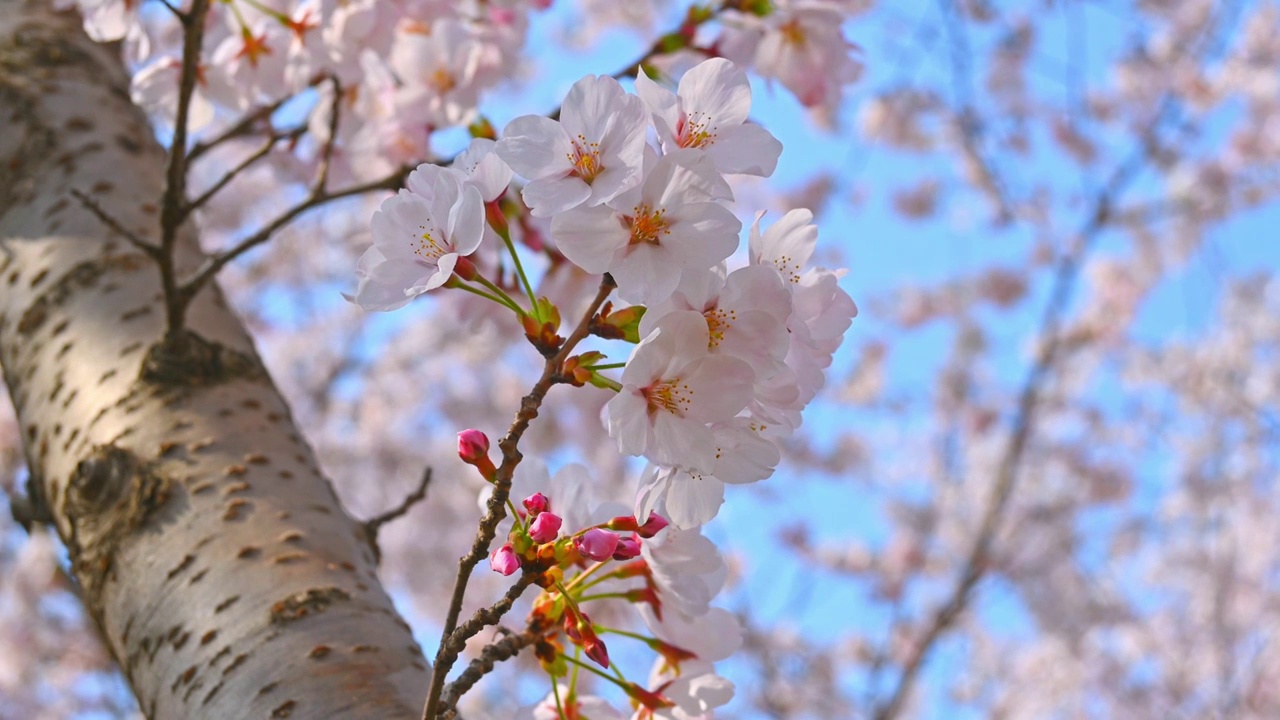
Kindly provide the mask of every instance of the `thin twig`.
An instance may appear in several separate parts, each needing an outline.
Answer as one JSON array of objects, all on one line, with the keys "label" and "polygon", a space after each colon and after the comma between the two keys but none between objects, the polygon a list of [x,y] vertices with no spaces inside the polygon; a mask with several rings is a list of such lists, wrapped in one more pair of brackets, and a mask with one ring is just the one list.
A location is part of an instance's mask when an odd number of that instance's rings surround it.
[{"label": "thin twig", "polygon": [[313,185],[313,192],[323,192],[327,186],[334,151],[338,136],[341,103],[342,99],[342,87],[337,75],[329,76],[332,87],[333,97],[331,102],[328,129],[328,135],[322,148],[321,157]]},{"label": "thin twig", "polygon": [[249,133],[258,122],[273,115],[282,105],[294,96],[288,96],[277,100],[269,104],[257,108],[247,113],[239,120],[220,134],[209,139],[195,144],[188,154],[187,159],[189,163],[195,160],[211,150],[228,141]]},{"label": "thin twig", "polygon": [[166,307],[168,337],[177,338],[183,331],[186,304],[182,299],[176,276],[174,250],[179,230],[185,218],[185,196],[188,162],[187,147],[190,106],[197,79],[197,73],[202,50],[205,22],[210,0],[193,0],[190,11],[179,15],[183,28],[183,52],[173,135],[169,151],[169,161],[166,173],[166,186],[162,197],[160,224],[160,251],[157,259],[160,270]]},{"label": "thin twig", "polygon": [[259,160],[267,156],[276,145],[283,140],[292,142],[306,132],[306,126],[299,126],[282,133],[272,133],[259,149],[239,163],[220,178],[203,193],[186,205],[185,211],[187,215],[203,206],[218,192],[243,172]]},{"label": "thin twig", "polygon": [[375,560],[380,560],[381,554],[377,541],[379,531],[382,526],[403,516],[414,506],[424,500],[430,483],[432,479],[432,468],[426,468],[417,488],[403,499],[400,504],[374,517],[364,521],[363,526],[366,537],[374,550]]},{"label": "thin twig", "polygon": [[[523,457],[517,446],[533,418],[537,415],[546,394],[553,385],[564,381],[560,374],[563,364],[578,343],[587,336],[592,318],[616,285],[607,273],[602,280],[598,291],[578,324],[557,353],[546,361],[542,375],[524,398],[511,426],[499,445],[502,452],[502,461],[494,476],[493,489],[471,549],[460,559],[450,604],[441,637],[447,640],[456,630],[470,575],[482,558],[486,557],[500,521],[507,515],[505,505],[509,496],[512,474]],[[436,716],[445,677],[457,657],[457,653],[443,639],[435,660],[431,683],[422,718],[428,720]]]},{"label": "thin twig", "polygon": [[485,675],[492,671],[496,664],[516,656],[525,648],[534,645],[542,639],[542,634],[532,631],[510,635],[485,647],[480,657],[471,661],[468,666],[449,687],[442,700],[442,708],[440,716],[443,720],[454,720],[457,716],[456,706],[461,697],[475,685]]},{"label": "thin twig", "polygon": [[514,603],[542,572],[539,570],[524,572],[514,585],[510,587],[501,600],[491,606],[477,610],[471,618],[459,625],[457,629],[443,641],[450,646],[454,652],[461,653],[467,641],[488,626],[497,624],[503,615],[510,610]]},{"label": "thin twig", "polygon": [[382,178],[333,192],[312,192],[304,201],[282,213],[258,231],[238,243],[231,248],[208,258],[181,287],[184,301],[188,302],[226,265],[245,253],[270,239],[274,233],[288,224],[301,214],[335,200],[380,190],[393,190],[400,186],[408,172],[408,168],[400,168]]},{"label": "thin twig", "polygon": [[1040,335],[1043,340],[1035,362],[1023,383],[1010,437],[997,470],[996,480],[973,546],[967,558],[958,582],[947,600],[935,611],[927,628],[913,647],[891,696],[872,716],[877,720],[891,720],[898,716],[921,669],[938,641],[967,608],[974,589],[988,570],[992,545],[1017,479],[1034,424],[1034,417],[1047,377],[1062,348],[1061,325],[1085,256],[1100,233],[1112,220],[1111,210],[1120,193],[1158,151],[1155,134],[1174,105],[1166,99],[1135,153],[1118,167],[1096,197],[1092,211],[1077,236],[1076,247],[1061,257],[1056,268],[1051,295],[1040,324]]},{"label": "thin twig", "polygon": [[110,229],[122,236],[133,245],[151,257],[158,258],[159,248],[145,241],[123,226],[92,199],[86,194],[76,189],[71,189],[69,193],[80,202],[94,215]]}]

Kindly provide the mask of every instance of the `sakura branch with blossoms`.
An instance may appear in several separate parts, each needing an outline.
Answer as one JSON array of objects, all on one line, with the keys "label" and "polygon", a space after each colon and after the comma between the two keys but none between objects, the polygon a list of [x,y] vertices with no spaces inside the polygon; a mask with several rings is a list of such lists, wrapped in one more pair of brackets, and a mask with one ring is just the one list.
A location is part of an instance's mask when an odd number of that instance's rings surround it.
[{"label": "sakura branch with blossoms", "polygon": [[[723,580],[723,562],[697,528],[716,517],[726,485],[763,481],[779,463],[779,443],[799,426],[801,412],[823,384],[823,372],[857,309],[836,282],[841,273],[808,267],[818,233],[807,210],[791,211],[765,230],[757,213],[744,266],[728,271],[743,226],[730,209],[733,193],[724,175],[770,175],[783,148],[766,130],[748,121],[751,91],[743,71],[718,57],[690,68],[673,92],[641,74],[634,96],[609,76],[586,76],[571,88],[557,120],[531,115],[512,120],[497,141],[478,136],[450,168],[421,164],[372,217],[373,244],[360,259],[352,301],[369,310],[394,310],[425,293],[462,289],[513,313],[546,363],[500,443],[501,462],[490,460],[488,437],[475,428],[459,432],[458,453],[490,486],[475,541],[460,562],[423,713],[425,720],[451,714],[459,692],[445,681],[468,639],[503,616],[530,585],[541,587],[525,629],[553,686],[546,708],[564,718],[604,702],[579,693],[578,678],[585,672],[617,686],[643,717],[706,713],[732,697],[732,684],[714,674],[712,663],[730,655],[741,640],[732,616],[709,605]],[[532,469],[518,446],[553,385],[601,387],[617,393],[605,409],[605,426],[621,453],[650,461],[631,507],[592,503],[589,471],[571,464],[551,479],[538,460]],[[545,217],[560,260],[603,279],[567,338],[559,337],[561,308],[535,292],[511,229],[525,227]],[[458,624],[469,578],[486,554],[495,573],[520,576],[501,601]],[[604,634],[641,641],[660,656],[648,687],[630,680],[611,662]],[[652,636],[593,621],[585,607],[619,601],[636,605]],[[590,334],[636,344],[626,362],[611,362],[599,349],[572,355]],[[469,259],[488,241],[516,270],[509,284],[494,276],[495,262]],[[526,179],[519,204],[507,198],[514,174]],[[615,311],[608,299],[614,290],[631,306]],[[659,145],[647,144],[649,128],[656,129]],[[500,530],[507,541],[489,550]]]}]

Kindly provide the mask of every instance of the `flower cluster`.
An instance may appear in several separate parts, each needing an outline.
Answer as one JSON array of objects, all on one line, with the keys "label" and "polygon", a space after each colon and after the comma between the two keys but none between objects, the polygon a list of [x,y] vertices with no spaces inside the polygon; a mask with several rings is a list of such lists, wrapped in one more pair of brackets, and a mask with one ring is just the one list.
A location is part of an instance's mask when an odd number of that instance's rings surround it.
[{"label": "flower cluster", "polygon": [[[508,516],[498,528],[506,540],[490,554],[490,568],[505,577],[519,573],[543,588],[529,623],[548,634],[537,650],[545,669],[556,679],[582,654],[604,668],[611,664],[602,634],[617,632],[644,640],[661,657],[647,685],[617,681],[643,717],[698,718],[729,699],[733,689],[711,666],[737,649],[742,637],[731,614],[710,606],[726,575],[717,549],[697,529],[718,514],[726,486],[769,478],[780,459],[779,443],[800,426],[802,412],[824,383],[824,373],[857,309],[837,283],[842,273],[810,266],[818,233],[809,210],[793,210],[765,228],[760,212],[751,227],[745,260],[737,260],[742,231],[727,176],[772,174],[783,148],[767,130],[748,121],[752,93],[746,75],[727,59],[704,60],[685,74],[673,91],[640,74],[633,95],[612,77],[586,76],[572,87],[557,119],[527,115],[511,121],[496,141],[479,139],[449,168],[421,165],[398,194],[385,201],[372,220],[374,244],[361,259],[354,301],[368,309],[389,310],[437,287],[462,289],[494,301],[517,315],[530,341],[546,358],[565,357],[555,369],[559,382],[608,388],[616,393],[603,410],[607,432],[623,455],[642,456],[649,462],[631,504],[593,503],[589,472],[570,464],[552,478],[541,461],[526,456],[513,470]],[[550,260],[609,277],[603,282],[631,307],[601,307],[585,328],[601,337],[636,343],[625,363],[607,363],[601,350],[563,357],[559,308],[534,292],[512,240],[512,228],[542,222],[555,248]],[[640,636],[593,621],[588,606],[606,600],[634,603],[652,635]],[[459,456],[493,486],[502,483],[484,434],[470,429],[459,434]],[[487,238],[503,243],[520,282],[492,274],[493,262],[468,259]],[[553,690],[556,712],[595,705],[570,682],[564,696]],[[511,182],[522,177],[517,203]],[[568,655],[558,638],[578,649]]]},{"label": "flower cluster", "polygon": [[[733,614],[710,605],[726,579],[727,567],[715,545],[698,531],[670,528],[665,518],[653,512],[643,522],[614,502],[594,502],[593,484],[587,468],[571,463],[552,476],[538,457],[525,457],[512,481],[512,496],[524,498],[503,524],[507,540],[490,554],[490,568],[503,576],[529,572],[545,592],[535,601],[530,622],[532,627],[560,630],[565,640],[598,666],[612,668],[604,634],[644,644],[658,656],[645,684],[626,680],[620,670],[605,678],[622,689],[637,709],[635,717],[683,720],[700,717],[732,699],[733,684],[715,673],[713,664],[732,655],[742,645],[742,633]],[[622,717],[603,698],[578,694],[575,684],[554,687],[552,694],[530,711],[534,718],[580,717],[590,709],[601,717]],[[557,639],[550,638],[538,646],[538,658],[551,677],[563,678],[572,664],[582,665]],[[460,432],[459,455],[484,475],[491,464],[487,459],[488,442],[478,430]],[[621,601],[634,605],[650,634],[630,632],[612,622],[592,618],[617,616],[605,606]],[[533,487],[547,490],[527,494]]]},{"label": "flower cluster", "polygon": [[[478,139],[456,165],[469,170],[422,165],[409,177],[407,189],[387,200],[373,218],[374,245],[361,260],[355,301],[368,309],[390,310],[460,274],[499,295],[503,292],[458,260],[479,247],[489,202],[497,231],[507,232],[500,204],[513,172],[526,179],[521,194],[530,216],[550,218],[550,235],[563,257],[589,273],[609,273],[622,299],[646,306],[639,337],[605,413],[608,430],[623,454],[642,456],[653,464],[637,497],[636,511],[641,517],[658,508],[682,529],[701,525],[716,516],[726,485],[755,482],[771,475],[780,458],[778,443],[799,426],[802,410],[824,383],[823,373],[857,309],[837,283],[840,272],[808,267],[818,232],[808,211],[794,209],[762,232],[760,214],[751,228],[748,265],[729,271],[725,263],[738,249],[741,224],[728,205],[733,195],[724,175],[772,173],[782,145],[764,129],[747,121],[752,96],[746,75],[726,59],[710,59],[687,71],[674,92],[639,74],[634,96],[610,77],[586,76],[571,88],[558,120],[535,115],[513,119],[496,144]],[[537,334],[546,319],[533,302],[528,326],[544,345],[554,344],[555,333]],[[645,142],[651,129],[659,140],[657,148]]]},{"label": "flower cluster", "polygon": [[[433,131],[464,125],[476,120],[483,93],[520,72],[531,14],[548,8],[547,0],[506,0],[500,3],[384,0],[226,0],[210,4],[190,121],[192,130],[226,121],[223,110],[241,111],[297,94],[323,76],[338,78],[344,93],[337,99],[345,120],[339,127],[334,169],[338,176],[367,180],[430,156]],[[756,4],[749,12],[732,9],[733,2],[715,10],[692,8],[680,32],[667,36],[668,53],[683,49],[723,55],[781,81],[806,105],[829,105],[858,73],[848,44],[840,33],[840,19],[850,11],[813,0]],[[79,7],[90,36],[103,41],[124,40],[127,58],[135,67],[132,92],[135,102],[171,123],[175,114],[182,53],[180,33],[140,11],[141,3],[134,0],[55,0],[57,7]],[[328,140],[327,118],[334,88],[324,83],[310,129],[319,143]],[[615,181],[605,177],[591,197],[602,198]],[[187,0],[172,4],[185,10],[193,4]]]},{"label": "flower cluster", "polygon": [[[640,73],[633,97],[611,78],[586,77],[571,89],[558,122],[535,116],[519,117],[509,125],[494,152],[528,181],[522,195],[532,214],[551,216],[551,236],[566,259],[591,273],[610,273],[622,299],[647,306],[638,342],[622,374],[618,395],[607,407],[607,428],[623,454],[643,456],[653,464],[636,501],[640,517],[661,508],[678,528],[702,525],[717,513],[726,483],[749,483],[769,477],[779,459],[778,442],[799,426],[801,412],[823,383],[823,372],[857,308],[836,283],[841,273],[807,267],[818,235],[808,211],[792,211],[762,233],[758,216],[751,232],[749,265],[729,272],[725,264],[738,248],[741,224],[727,205],[733,195],[724,175],[772,173],[782,145],[761,127],[747,121],[752,96],[746,75],[726,59],[711,59],[686,72],[674,93]],[[660,141],[656,149],[644,142],[651,127]]]}]

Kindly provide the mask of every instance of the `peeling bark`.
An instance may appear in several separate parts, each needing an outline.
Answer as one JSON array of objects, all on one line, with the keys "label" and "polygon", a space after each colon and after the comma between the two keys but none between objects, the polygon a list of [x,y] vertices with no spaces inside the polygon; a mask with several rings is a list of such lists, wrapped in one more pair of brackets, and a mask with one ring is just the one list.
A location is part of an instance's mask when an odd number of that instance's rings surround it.
[{"label": "peeling bark", "polygon": [[[52,14],[41,1],[0,0],[0,363],[20,420],[35,502],[44,505],[67,546],[84,600],[149,718],[417,718],[428,680],[427,663],[376,577],[376,563],[361,526],[344,512],[257,357],[245,330],[212,286],[193,301],[182,342],[161,344],[165,327],[159,274],[154,262],[108,228],[70,195],[73,189],[89,196],[122,227],[154,243],[158,233],[165,158],[141,112],[129,102],[127,79],[111,48],[90,43],[74,16]],[[193,227],[183,228],[178,263],[188,273],[201,259]]]}]

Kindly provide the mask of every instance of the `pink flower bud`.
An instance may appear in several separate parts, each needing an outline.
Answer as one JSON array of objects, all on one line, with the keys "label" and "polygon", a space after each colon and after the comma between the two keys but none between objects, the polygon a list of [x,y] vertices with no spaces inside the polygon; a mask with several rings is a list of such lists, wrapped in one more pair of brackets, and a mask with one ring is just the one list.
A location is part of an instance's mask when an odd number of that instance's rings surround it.
[{"label": "pink flower bud", "polygon": [[490,441],[484,433],[476,429],[468,429],[458,433],[458,455],[469,464],[474,464],[482,458],[486,458],[490,448]]},{"label": "pink flower bud", "polygon": [[612,556],[613,560],[626,561],[641,555],[641,546],[639,540],[633,536],[624,536],[620,538],[616,548]]},{"label": "pink flower bud", "polygon": [[492,554],[490,560],[490,565],[493,570],[505,576],[509,576],[518,570],[520,566],[520,562],[510,542],[497,549]]},{"label": "pink flower bud", "polygon": [[660,531],[668,526],[669,522],[664,518],[656,513],[651,513],[647,521],[640,526],[637,531],[640,536],[647,539],[653,537]]},{"label": "pink flower bud", "polygon": [[598,664],[605,668],[609,668],[609,660],[607,648],[602,640],[593,635],[584,639],[583,646],[587,656]]},{"label": "pink flower bud", "polygon": [[610,531],[598,528],[593,528],[588,530],[582,535],[574,538],[574,544],[581,555],[589,559],[597,561],[603,561],[611,558],[618,545],[619,539],[618,535]]},{"label": "pink flower bud", "polygon": [[543,511],[538,513],[529,528],[529,535],[535,542],[541,544],[551,542],[555,540],[562,524],[562,518],[552,513]]},{"label": "pink flower bud", "polygon": [[523,505],[531,516],[536,516],[541,513],[550,511],[550,502],[548,498],[540,492],[537,492],[523,500]]},{"label": "pink flower bud", "polygon": [[488,456],[490,446],[488,437],[481,431],[474,429],[468,429],[458,433],[458,454],[465,463],[475,466],[486,480],[492,481],[497,470]]}]

